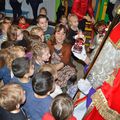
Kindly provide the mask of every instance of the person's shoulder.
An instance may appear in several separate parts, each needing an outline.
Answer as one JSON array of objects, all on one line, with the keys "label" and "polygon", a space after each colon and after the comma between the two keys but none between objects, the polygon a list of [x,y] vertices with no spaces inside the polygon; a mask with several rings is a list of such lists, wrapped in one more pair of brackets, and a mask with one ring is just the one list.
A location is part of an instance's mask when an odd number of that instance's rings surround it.
[{"label": "person's shoulder", "polygon": [[20,78],[18,78],[14,76],[13,76],[11,80],[11,83],[15,83],[20,84],[22,82],[18,79]]}]

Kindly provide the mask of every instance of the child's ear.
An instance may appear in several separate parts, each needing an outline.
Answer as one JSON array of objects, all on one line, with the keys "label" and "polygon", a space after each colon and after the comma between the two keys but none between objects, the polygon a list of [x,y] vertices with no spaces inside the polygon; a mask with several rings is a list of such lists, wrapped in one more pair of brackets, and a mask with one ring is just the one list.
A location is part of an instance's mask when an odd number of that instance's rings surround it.
[{"label": "child's ear", "polygon": [[50,91],[46,93],[48,94],[46,95],[50,95],[51,91]]},{"label": "child's ear", "polygon": [[24,76],[24,78],[28,78],[29,77],[29,73],[26,73]]},{"label": "child's ear", "polygon": [[18,110],[20,108],[20,104],[17,104],[16,107]]}]

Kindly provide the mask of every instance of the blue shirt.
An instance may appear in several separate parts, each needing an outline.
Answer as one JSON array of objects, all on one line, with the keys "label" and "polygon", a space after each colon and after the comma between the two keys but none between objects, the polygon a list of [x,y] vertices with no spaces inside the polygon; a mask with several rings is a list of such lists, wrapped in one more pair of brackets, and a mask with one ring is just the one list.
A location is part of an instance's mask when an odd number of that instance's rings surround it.
[{"label": "blue shirt", "polygon": [[44,32],[45,40],[46,43],[50,38],[51,36],[54,32],[54,28],[52,26],[48,26],[48,27],[47,31]]},{"label": "blue shirt", "polygon": [[26,112],[29,119],[30,117],[30,120],[41,120],[43,115],[47,112],[49,112],[50,104],[51,106],[52,98],[49,96],[48,96],[44,98],[36,98],[34,94],[35,93],[29,92],[29,94],[27,94],[27,96],[25,104],[24,103],[23,108]]},{"label": "blue shirt", "polygon": [[6,84],[10,82],[11,78],[11,74],[9,68],[5,65],[1,68],[0,69],[0,80],[3,80],[4,84]]},{"label": "blue shirt", "polygon": [[20,85],[21,85],[21,86],[26,92],[27,95],[29,92],[33,92],[32,85],[32,81],[33,80],[29,79],[29,82],[25,83],[23,83],[19,80],[21,79],[14,76],[11,80],[12,83],[16,83]]}]

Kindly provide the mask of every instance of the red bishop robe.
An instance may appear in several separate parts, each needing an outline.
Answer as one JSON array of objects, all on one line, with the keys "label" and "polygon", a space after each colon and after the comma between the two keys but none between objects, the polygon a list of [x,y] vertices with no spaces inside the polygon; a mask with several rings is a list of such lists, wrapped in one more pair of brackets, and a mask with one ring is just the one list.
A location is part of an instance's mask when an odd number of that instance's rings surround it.
[{"label": "red bishop robe", "polygon": [[[115,77],[111,77],[112,84],[111,84],[106,81],[103,84],[100,89],[99,89],[96,91],[101,90],[107,102],[108,107],[112,110],[108,111],[108,112],[112,114],[113,113],[113,117],[115,117],[114,120],[120,120],[120,67],[117,72],[114,76]],[[102,106],[98,106],[94,105],[94,108],[93,106],[91,112],[90,112],[85,116],[84,120],[113,120],[111,119],[106,119],[104,114],[106,114],[107,117],[107,114],[106,113],[102,113],[101,115],[100,108]],[[119,49],[120,47],[120,23],[118,23],[114,28],[111,33],[109,37],[110,37],[110,41],[111,41],[114,47],[116,47],[116,49]],[[92,100],[94,101],[94,97]],[[105,109],[104,107],[103,111]],[[113,112],[110,112],[112,111],[113,109]],[[117,116],[117,117],[115,116],[116,114]],[[97,96],[96,99],[97,101]]]},{"label": "red bishop robe", "polygon": [[86,16],[87,12],[91,18],[93,17],[93,13],[92,4],[92,0],[74,0],[73,2],[72,9],[72,13],[76,14],[78,17],[78,18],[80,22],[83,18],[83,16]]}]

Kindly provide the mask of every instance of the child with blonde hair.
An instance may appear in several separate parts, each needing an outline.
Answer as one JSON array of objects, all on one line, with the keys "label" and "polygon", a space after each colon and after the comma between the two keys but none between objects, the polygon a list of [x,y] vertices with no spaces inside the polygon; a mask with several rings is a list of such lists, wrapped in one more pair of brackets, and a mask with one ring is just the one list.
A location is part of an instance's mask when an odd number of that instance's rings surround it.
[{"label": "child with blonde hair", "polygon": [[35,73],[39,71],[40,67],[46,63],[47,62],[48,62],[51,55],[50,56],[50,51],[48,45],[45,43],[41,43],[40,45],[36,44],[33,45],[32,48],[34,63],[35,69]]},{"label": "child with blonde hair", "polygon": [[76,39],[83,38],[85,39],[83,34],[82,31],[78,28],[79,20],[78,22],[78,17],[74,14],[69,14],[68,17],[69,31],[68,38],[71,42],[71,44],[74,44]]},{"label": "child with blonde hair", "polygon": [[25,93],[21,86],[17,84],[8,84],[4,86],[0,89],[0,119],[3,120],[28,120],[26,115],[24,111],[20,108],[20,104],[21,105],[25,102],[26,96],[25,98]]},{"label": "child with blonde hair", "polygon": [[41,39],[43,43],[44,41],[44,31],[39,27],[33,27],[30,32],[31,35],[38,35]]},{"label": "child with blonde hair", "polygon": [[[87,66],[90,62],[89,56],[88,58],[85,48],[85,44],[84,46],[86,38],[85,37],[83,33],[78,27],[79,23],[78,18],[75,14],[69,14],[68,18],[69,28],[70,26],[69,33],[68,37],[71,42],[72,46],[73,44],[72,51],[73,55],[77,58],[85,62],[86,65],[87,63]],[[77,47],[75,45],[77,44],[78,48],[81,47],[81,51],[77,52],[76,51],[74,48]],[[78,44],[77,42],[78,40]]]}]

